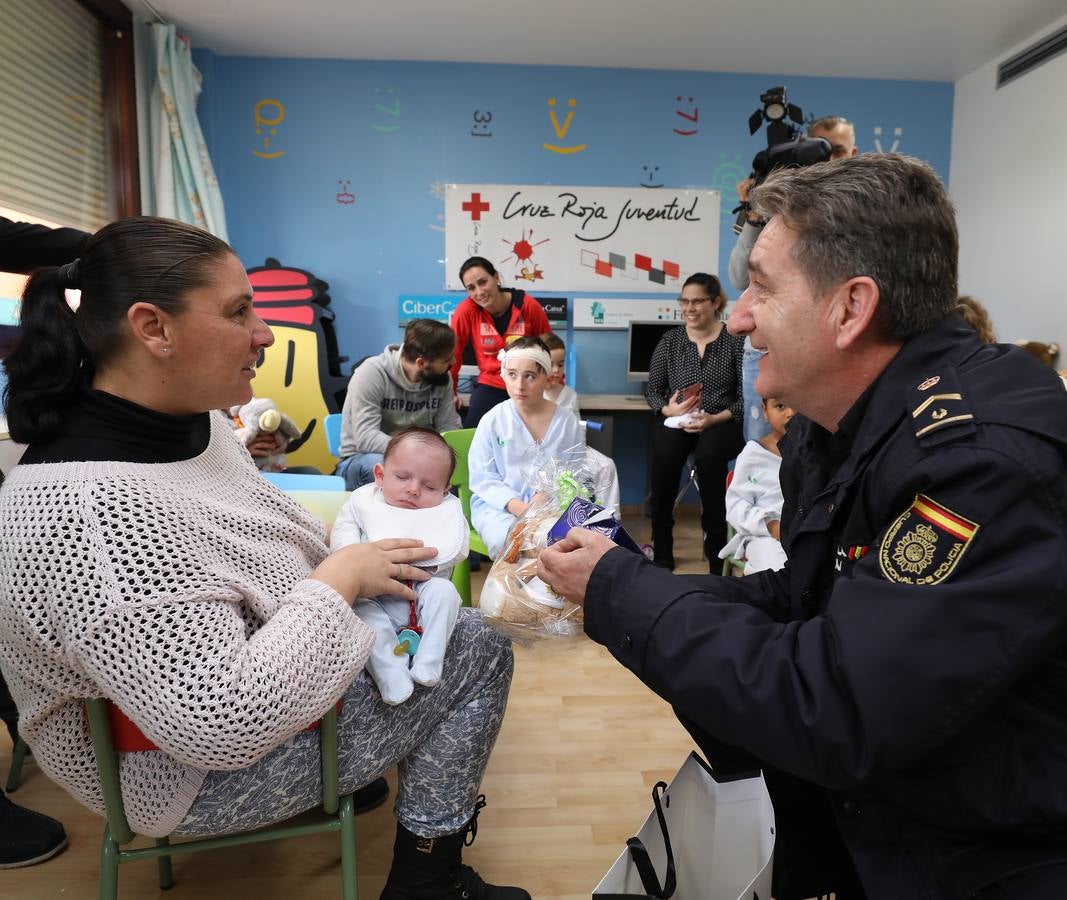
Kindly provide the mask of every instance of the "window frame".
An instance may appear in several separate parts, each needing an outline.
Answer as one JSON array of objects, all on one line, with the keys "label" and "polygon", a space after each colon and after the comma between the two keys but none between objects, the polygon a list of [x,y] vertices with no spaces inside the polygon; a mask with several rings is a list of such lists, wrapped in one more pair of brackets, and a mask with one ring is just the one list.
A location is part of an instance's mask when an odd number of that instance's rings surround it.
[{"label": "window frame", "polygon": [[137,117],[132,12],[121,0],[77,0],[80,4],[104,25],[103,66],[104,112],[108,138],[110,178],[115,216],[119,218],[141,214]]}]

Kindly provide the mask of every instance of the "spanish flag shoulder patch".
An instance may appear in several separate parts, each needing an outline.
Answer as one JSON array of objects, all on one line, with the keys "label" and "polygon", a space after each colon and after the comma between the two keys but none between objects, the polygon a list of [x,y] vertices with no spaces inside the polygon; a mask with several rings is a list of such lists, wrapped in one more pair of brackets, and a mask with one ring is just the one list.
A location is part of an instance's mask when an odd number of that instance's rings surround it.
[{"label": "spanish flag shoulder patch", "polygon": [[956,513],[925,495],[918,494],[909,508],[895,520],[886,533],[879,548],[879,562],[882,573],[889,580],[897,583],[916,585],[934,585],[945,581],[955,569],[980,528],[980,525]]}]

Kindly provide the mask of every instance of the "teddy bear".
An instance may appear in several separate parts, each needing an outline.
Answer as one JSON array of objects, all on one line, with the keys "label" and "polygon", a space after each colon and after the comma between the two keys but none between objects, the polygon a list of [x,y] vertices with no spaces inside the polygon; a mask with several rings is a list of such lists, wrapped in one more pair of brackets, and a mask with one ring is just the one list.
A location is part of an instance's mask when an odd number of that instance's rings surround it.
[{"label": "teddy bear", "polygon": [[281,472],[286,468],[285,448],[291,440],[300,436],[301,432],[294,420],[280,411],[273,400],[255,397],[247,403],[232,407],[229,411],[234,420],[238,437],[247,448],[261,434],[274,434],[280,440],[281,450],[268,456],[253,459],[260,471]]}]

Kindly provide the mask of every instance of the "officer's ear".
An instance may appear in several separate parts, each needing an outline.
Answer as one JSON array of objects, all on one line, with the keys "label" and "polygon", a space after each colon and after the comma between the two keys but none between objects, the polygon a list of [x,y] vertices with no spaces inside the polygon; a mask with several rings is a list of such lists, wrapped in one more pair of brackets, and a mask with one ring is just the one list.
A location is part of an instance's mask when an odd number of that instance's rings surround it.
[{"label": "officer's ear", "polygon": [[865,276],[857,276],[842,283],[834,293],[834,311],[835,345],[837,349],[843,351],[852,348],[862,338],[876,337],[874,321],[880,299],[879,288],[872,278]]}]

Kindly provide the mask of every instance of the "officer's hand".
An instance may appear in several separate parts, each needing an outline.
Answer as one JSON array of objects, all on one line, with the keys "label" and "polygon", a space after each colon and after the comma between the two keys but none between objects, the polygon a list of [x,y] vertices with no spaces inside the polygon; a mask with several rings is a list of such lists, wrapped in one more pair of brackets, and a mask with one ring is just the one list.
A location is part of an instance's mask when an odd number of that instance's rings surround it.
[{"label": "officer's hand", "polygon": [[754,184],[755,180],[754,178],[748,178],[739,182],[736,187],[737,193],[740,201],[747,203],[749,192]]},{"label": "officer's hand", "polygon": [[776,540],[780,540],[780,520],[772,520],[767,523],[767,528],[770,535]]},{"label": "officer's hand", "polygon": [[584,528],[576,527],[571,529],[563,540],[541,552],[537,565],[538,576],[558,593],[575,604],[584,605],[585,596],[591,574],[601,558],[617,545],[604,535]]}]

